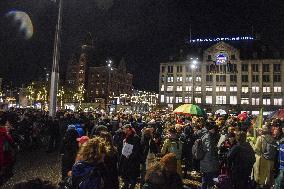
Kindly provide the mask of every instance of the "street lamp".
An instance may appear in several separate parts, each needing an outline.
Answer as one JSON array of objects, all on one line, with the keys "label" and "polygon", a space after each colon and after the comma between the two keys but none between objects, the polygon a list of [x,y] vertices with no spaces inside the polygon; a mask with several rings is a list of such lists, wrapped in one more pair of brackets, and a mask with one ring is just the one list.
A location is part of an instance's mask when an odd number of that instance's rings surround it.
[{"label": "street lamp", "polygon": [[198,63],[198,58],[190,58],[191,60],[190,65],[192,73],[192,104],[196,103],[195,102],[194,91],[195,75],[195,71],[197,67]]},{"label": "street lamp", "polygon": [[107,101],[109,101],[110,91],[110,85],[111,71],[113,70],[112,65],[112,59],[111,61],[110,59],[106,61],[108,69],[108,82],[107,89],[106,104],[106,109],[107,107],[109,102]]}]

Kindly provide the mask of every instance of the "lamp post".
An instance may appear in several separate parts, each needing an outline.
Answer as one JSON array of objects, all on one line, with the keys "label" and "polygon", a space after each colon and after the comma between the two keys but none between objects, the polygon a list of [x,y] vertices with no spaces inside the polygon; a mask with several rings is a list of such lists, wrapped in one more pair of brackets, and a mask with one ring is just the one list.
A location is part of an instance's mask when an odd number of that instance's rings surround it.
[{"label": "lamp post", "polygon": [[196,103],[195,102],[194,91],[195,91],[194,89],[195,85],[194,87],[195,81],[195,71],[197,67],[198,61],[197,62],[198,58],[191,58],[191,64],[190,62],[192,74],[192,104]]},{"label": "lamp post", "polygon": [[[107,89],[106,104],[106,108],[108,107],[110,92],[110,88],[111,74],[112,69],[113,71],[112,64],[112,59],[111,61],[110,59],[106,61],[108,69],[108,82]],[[110,108],[107,110],[110,111]]]},{"label": "lamp post", "polygon": [[53,57],[53,61],[51,77],[50,94],[50,101],[49,112],[49,116],[54,117],[55,117],[56,112],[57,98],[58,85],[59,75],[59,64],[60,54],[59,50],[60,46],[60,36],[62,21],[62,12],[63,0],[59,0],[58,15],[57,23],[56,28],[54,46]]}]

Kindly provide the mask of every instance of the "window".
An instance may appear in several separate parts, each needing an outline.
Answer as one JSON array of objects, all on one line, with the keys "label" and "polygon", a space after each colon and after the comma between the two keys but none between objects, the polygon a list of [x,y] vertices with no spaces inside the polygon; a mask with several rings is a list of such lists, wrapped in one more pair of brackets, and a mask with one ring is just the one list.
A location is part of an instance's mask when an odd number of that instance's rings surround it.
[{"label": "window", "polygon": [[162,71],[164,74],[165,70],[165,66],[162,66]]},{"label": "window", "polygon": [[177,66],[177,73],[178,73],[182,72],[182,66]]},{"label": "window", "polygon": [[281,82],[281,75],[273,75],[273,82]]},{"label": "window", "polygon": [[195,97],[195,103],[199,103],[200,105],[201,101],[201,98],[199,97]]},{"label": "window", "polygon": [[259,105],[259,98],[252,98],[252,105]]},{"label": "window", "polygon": [[206,73],[210,73],[210,66],[208,65],[206,65]]},{"label": "window", "polygon": [[173,91],[173,86],[167,86],[167,91]]},{"label": "window", "polygon": [[275,98],[274,101],[274,105],[282,105],[282,98]]},{"label": "window", "polygon": [[242,93],[248,93],[249,91],[248,92],[248,87],[242,87]]},{"label": "window", "polygon": [[252,82],[259,82],[259,75],[252,75]]},{"label": "window", "polygon": [[235,54],[232,54],[231,57],[232,60],[235,60],[236,59]]},{"label": "window", "polygon": [[274,87],[274,92],[281,92],[281,87]]},{"label": "window", "polygon": [[263,92],[270,92],[270,87],[263,87]]},{"label": "window", "polygon": [[173,66],[168,66],[168,73],[173,73]]},{"label": "window", "polygon": [[185,97],[185,99],[184,103],[191,103],[191,97],[187,97],[189,96]]},{"label": "window", "polygon": [[226,96],[216,96],[216,104],[226,104]]},{"label": "window", "polygon": [[176,89],[176,91],[182,91],[183,87],[184,86],[177,86]]},{"label": "window", "polygon": [[269,64],[263,64],[263,72],[269,72]]},{"label": "window", "polygon": [[237,75],[230,75],[230,82],[237,82]]},{"label": "window", "polygon": [[257,64],[252,64],[252,71],[255,72],[259,72],[259,65]]},{"label": "window", "polygon": [[252,86],[252,92],[255,93],[259,93],[259,87],[257,86]]},{"label": "window", "polygon": [[201,92],[201,86],[196,86],[195,91],[197,92]]},{"label": "window", "polygon": [[192,86],[186,86],[185,89],[185,91],[192,91]]},{"label": "window", "polygon": [[263,75],[263,82],[270,82],[270,80],[269,75]]},{"label": "window", "polygon": [[161,85],[161,91],[164,91],[164,85]]},{"label": "window", "polygon": [[226,86],[216,86],[216,92],[223,92],[221,91],[226,92]]},{"label": "window", "polygon": [[212,96],[206,96],[206,104],[212,104]]},{"label": "window", "polygon": [[167,82],[173,82],[174,81],[174,77],[170,75],[167,77]]},{"label": "window", "polygon": [[208,61],[212,60],[212,56],[210,55],[208,55],[207,58],[207,60],[210,60]]},{"label": "window", "polygon": [[231,86],[230,88],[230,92],[237,92],[237,86]]},{"label": "window", "polygon": [[263,98],[263,105],[270,105],[271,103],[269,98]]},{"label": "window", "polygon": [[161,77],[161,82],[164,82],[165,80],[165,76],[163,74]]},{"label": "window", "polygon": [[206,86],[205,90],[208,91],[212,91],[212,86]]},{"label": "window", "polygon": [[230,96],[230,104],[237,104],[237,96]]},{"label": "window", "polygon": [[206,75],[206,81],[208,82],[212,82],[213,81],[212,76],[213,75]]},{"label": "window", "polygon": [[248,82],[248,75],[242,75],[242,82]]},{"label": "window", "polygon": [[219,82],[226,82],[226,75],[216,75],[216,81]]},{"label": "window", "polygon": [[182,78],[183,79],[181,75],[177,75],[177,82],[182,82]]},{"label": "window", "polygon": [[247,72],[248,70],[248,64],[242,64],[241,68],[242,70],[242,72]]},{"label": "window", "polygon": [[273,71],[276,72],[281,72],[281,65],[279,64],[274,64],[273,67]]},{"label": "window", "polygon": [[249,98],[241,98],[241,104],[249,104]]},{"label": "window", "polygon": [[182,97],[176,97],[176,103],[182,103]]},{"label": "window", "polygon": [[187,75],[185,81],[188,82],[192,80],[192,77],[189,75]]},{"label": "window", "polygon": [[201,82],[201,77],[199,76],[197,76],[196,79],[197,82]]},{"label": "window", "polygon": [[165,102],[165,96],[164,95],[160,95],[160,102],[163,103]]}]

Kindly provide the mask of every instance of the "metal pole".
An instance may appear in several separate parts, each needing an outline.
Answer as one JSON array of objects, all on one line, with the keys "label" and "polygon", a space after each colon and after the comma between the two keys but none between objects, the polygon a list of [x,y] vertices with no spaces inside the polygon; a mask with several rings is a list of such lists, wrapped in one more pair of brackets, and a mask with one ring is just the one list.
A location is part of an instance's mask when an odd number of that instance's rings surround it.
[{"label": "metal pole", "polygon": [[192,68],[192,104],[196,103],[195,102],[194,97],[194,68]]},{"label": "metal pole", "polygon": [[56,27],[55,36],[54,46],[53,57],[53,61],[51,77],[50,92],[50,101],[49,112],[49,116],[54,117],[55,117],[56,112],[57,98],[58,85],[59,75],[59,68],[60,50],[59,52],[60,44],[60,36],[62,21],[62,12],[63,0],[59,0],[58,14],[58,18]]}]

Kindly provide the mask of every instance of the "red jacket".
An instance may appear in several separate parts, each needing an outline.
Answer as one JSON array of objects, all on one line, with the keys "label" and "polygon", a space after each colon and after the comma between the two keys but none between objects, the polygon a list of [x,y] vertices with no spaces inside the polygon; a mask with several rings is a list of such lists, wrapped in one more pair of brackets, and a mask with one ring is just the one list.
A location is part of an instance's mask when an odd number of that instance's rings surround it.
[{"label": "red jacket", "polygon": [[[14,157],[12,149],[13,139],[7,132],[6,128],[4,127],[0,127],[0,168],[6,166],[12,165],[14,162]],[[5,147],[4,145],[5,142]]]}]

